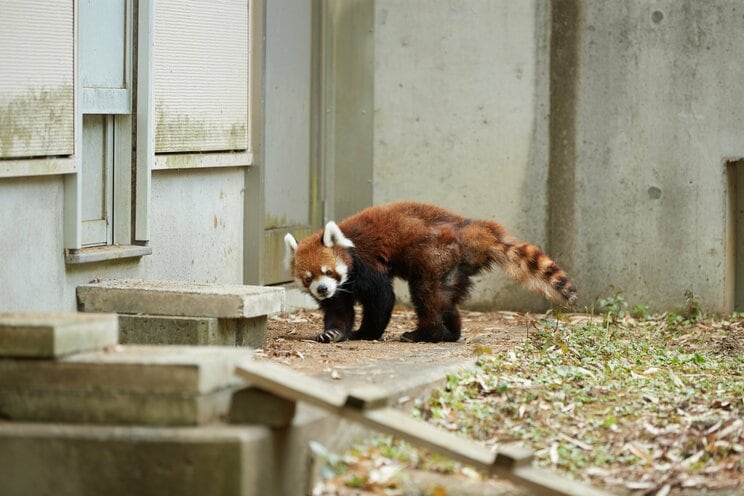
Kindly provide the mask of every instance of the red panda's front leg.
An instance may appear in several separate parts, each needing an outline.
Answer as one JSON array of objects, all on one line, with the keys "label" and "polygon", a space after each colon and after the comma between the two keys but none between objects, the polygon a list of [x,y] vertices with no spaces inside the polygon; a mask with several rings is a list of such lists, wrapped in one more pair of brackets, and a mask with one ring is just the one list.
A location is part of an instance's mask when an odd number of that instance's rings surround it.
[{"label": "red panda's front leg", "polygon": [[354,308],[354,299],[344,294],[338,294],[333,297],[321,301],[320,305],[324,313],[324,331],[315,338],[319,342],[327,343],[344,341],[350,338],[354,324],[355,315]]},{"label": "red panda's front leg", "polygon": [[363,307],[363,312],[362,321],[359,329],[351,335],[351,339],[356,340],[375,340],[381,337],[390,321],[395,301],[395,295],[393,289],[391,277],[385,276],[382,280],[378,281],[368,290],[359,294],[359,300]]}]

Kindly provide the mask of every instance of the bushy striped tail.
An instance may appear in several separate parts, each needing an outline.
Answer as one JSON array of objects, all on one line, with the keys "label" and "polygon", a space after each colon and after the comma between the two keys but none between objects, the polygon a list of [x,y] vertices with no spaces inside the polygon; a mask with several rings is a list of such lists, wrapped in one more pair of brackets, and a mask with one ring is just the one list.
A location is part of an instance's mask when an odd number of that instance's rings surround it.
[{"label": "bushy striped tail", "polygon": [[548,299],[562,301],[573,307],[578,297],[577,290],[564,270],[536,246],[529,243],[520,242],[508,243],[502,241],[494,244],[493,251],[493,260],[511,277],[533,291],[543,293]]},{"label": "bushy striped tail", "polygon": [[[578,297],[577,291],[564,270],[535,245],[515,240],[500,224],[490,221],[472,221],[463,230],[463,239],[470,252],[476,255],[469,262],[478,267],[496,264],[514,280],[534,291],[543,294],[550,300],[562,301],[573,307]],[[477,254],[482,254],[486,259],[479,259]]]}]

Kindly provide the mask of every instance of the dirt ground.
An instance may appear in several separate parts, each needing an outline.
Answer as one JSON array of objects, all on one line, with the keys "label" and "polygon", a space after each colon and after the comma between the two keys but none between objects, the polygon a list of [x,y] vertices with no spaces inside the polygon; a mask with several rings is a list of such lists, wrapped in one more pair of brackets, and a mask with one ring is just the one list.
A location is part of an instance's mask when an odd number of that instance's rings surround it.
[{"label": "dirt ground", "polygon": [[[322,331],[322,313],[318,311],[303,311],[269,317],[267,343],[266,347],[258,352],[258,356],[283,363],[308,374],[321,375],[349,366],[370,365],[376,362],[387,362],[391,360],[412,361],[464,360],[473,357],[479,352],[494,352],[512,349],[519,346],[527,338],[531,323],[538,315],[509,312],[497,312],[487,313],[462,311],[462,338],[456,343],[409,343],[400,341],[401,333],[415,329],[415,314],[408,309],[396,307],[387,330],[380,341],[351,341],[329,344],[315,342],[314,337]],[[360,316],[358,310],[357,325]]]}]

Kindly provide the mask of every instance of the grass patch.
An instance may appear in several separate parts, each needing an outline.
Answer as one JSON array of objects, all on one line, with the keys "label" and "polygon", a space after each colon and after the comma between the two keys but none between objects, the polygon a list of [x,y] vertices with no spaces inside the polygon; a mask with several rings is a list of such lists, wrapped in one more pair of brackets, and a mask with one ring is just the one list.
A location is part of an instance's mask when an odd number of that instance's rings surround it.
[{"label": "grass patch", "polygon": [[419,403],[413,415],[493,446],[519,440],[536,450],[538,463],[603,486],[656,492],[685,489],[723,490],[740,487],[744,468],[744,357],[732,339],[743,342],[741,315],[726,319],[706,319],[694,301],[687,301],[691,311],[648,318],[647,309],[637,308],[640,319],[631,318],[623,301],[608,301],[610,310],[600,316],[566,316],[536,320],[528,342],[519,350],[479,356],[476,369],[448,377],[447,385]]},{"label": "grass patch", "polygon": [[[645,305],[629,306],[620,295],[599,301],[599,315],[558,314],[541,316],[532,322],[528,340],[518,347],[501,353],[486,346],[475,346],[476,366],[448,377],[445,386],[418,400],[411,415],[492,447],[519,441],[535,450],[538,464],[615,492],[659,495],[735,491],[744,487],[744,313],[718,318],[706,316],[694,296],[688,292],[685,306],[677,311],[652,316]],[[408,469],[425,470],[478,480],[480,475],[461,465],[388,436],[377,436],[340,457],[331,457],[324,483],[333,490],[317,494],[401,494]],[[349,493],[340,490],[341,486],[354,490]]]}]

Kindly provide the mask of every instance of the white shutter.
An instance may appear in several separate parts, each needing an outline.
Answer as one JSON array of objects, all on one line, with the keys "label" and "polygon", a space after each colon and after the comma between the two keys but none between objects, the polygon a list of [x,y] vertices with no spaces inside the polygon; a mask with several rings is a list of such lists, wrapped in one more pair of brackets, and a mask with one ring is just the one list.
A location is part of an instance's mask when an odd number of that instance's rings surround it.
[{"label": "white shutter", "polygon": [[202,0],[158,0],[155,5],[154,80],[155,126],[155,153],[243,150],[248,149],[248,0],[220,0],[207,2]]},{"label": "white shutter", "polygon": [[0,5],[0,158],[27,157],[58,155],[72,155],[74,151],[74,120],[73,91],[74,47],[73,0],[1,0]]}]

